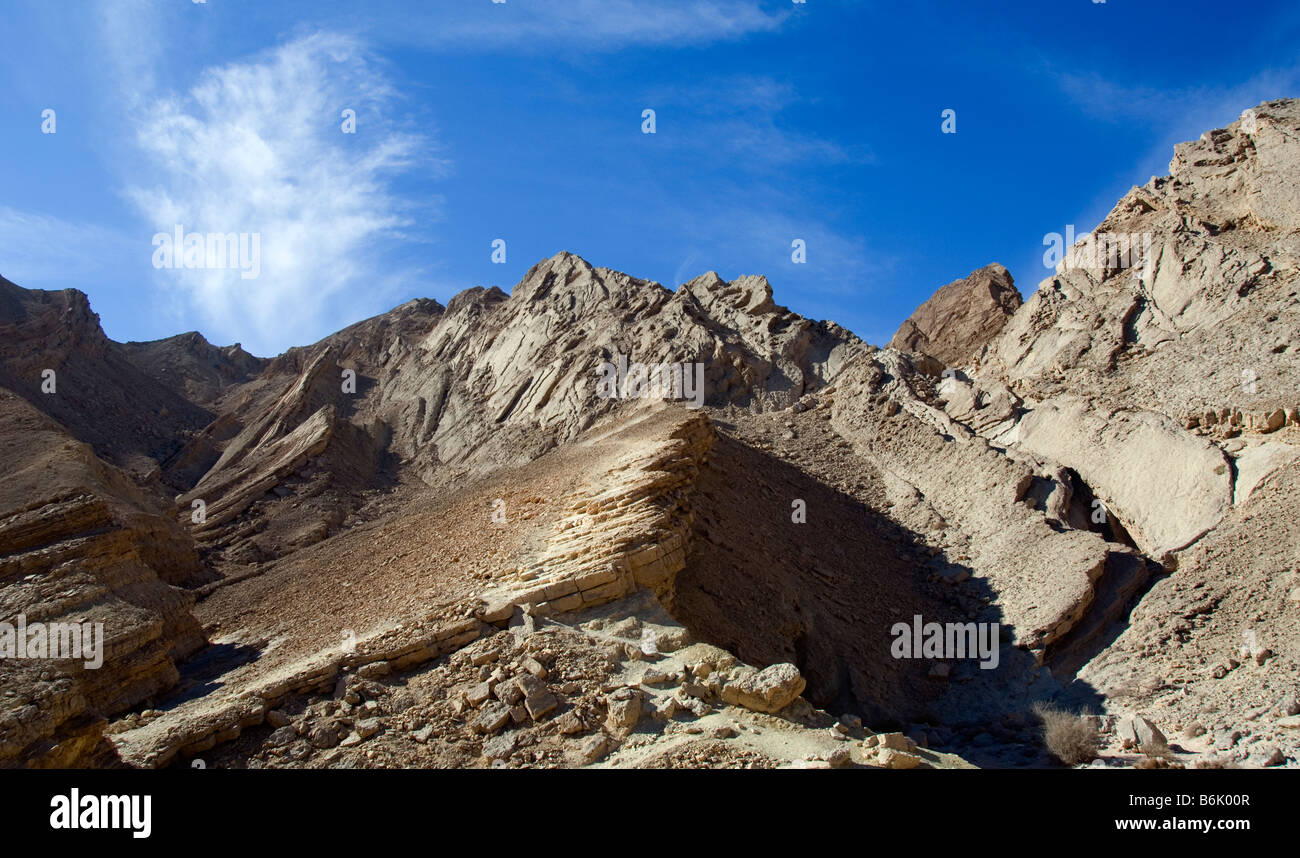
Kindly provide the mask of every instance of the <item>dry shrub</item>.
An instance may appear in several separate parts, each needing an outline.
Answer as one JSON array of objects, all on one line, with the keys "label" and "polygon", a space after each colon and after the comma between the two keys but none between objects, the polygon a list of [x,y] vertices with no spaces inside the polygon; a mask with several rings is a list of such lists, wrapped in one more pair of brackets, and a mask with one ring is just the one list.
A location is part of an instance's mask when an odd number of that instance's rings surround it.
[{"label": "dry shrub", "polygon": [[1097,728],[1085,717],[1057,709],[1045,703],[1037,703],[1032,709],[1043,725],[1043,737],[1047,750],[1062,763],[1073,766],[1092,761],[1097,757],[1101,742]]}]

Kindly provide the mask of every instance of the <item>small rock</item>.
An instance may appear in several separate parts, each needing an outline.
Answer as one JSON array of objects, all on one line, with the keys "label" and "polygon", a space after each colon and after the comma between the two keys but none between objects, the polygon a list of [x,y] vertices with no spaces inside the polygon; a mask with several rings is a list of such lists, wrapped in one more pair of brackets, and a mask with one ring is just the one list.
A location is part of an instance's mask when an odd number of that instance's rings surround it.
[{"label": "small rock", "polygon": [[485,759],[496,761],[506,760],[513,752],[517,742],[517,737],[511,733],[492,737],[484,742],[481,753]]},{"label": "small rock", "polygon": [[640,719],[642,711],[642,697],[640,691],[635,691],[630,695],[617,692],[606,699],[608,710],[606,722],[610,729],[615,732],[629,730],[634,727]]},{"label": "small rock", "polygon": [[905,752],[887,748],[883,748],[876,753],[876,764],[888,769],[902,770],[915,768],[923,762],[920,757]]},{"label": "small rock", "polygon": [[608,748],[608,741],[604,733],[597,733],[582,742],[578,750],[578,755],[581,765],[588,765],[598,761],[605,756]]},{"label": "small rock", "polygon": [[308,734],[308,740],[311,745],[316,748],[321,749],[331,748],[338,744],[339,740],[338,734],[334,727],[327,725],[319,725],[312,728]]},{"label": "small rock", "polygon": [[758,672],[742,672],[741,676],[722,685],[721,694],[724,701],[760,712],[771,713],[779,711],[794,701],[803,692],[807,682],[792,663],[774,664]]},{"label": "small rock", "polygon": [[510,720],[510,709],[502,704],[496,703],[485,707],[477,718],[470,726],[473,731],[490,735],[495,734],[505,727]]},{"label": "small rock", "polygon": [[657,637],[654,631],[649,629],[644,629],[642,635],[640,646],[640,652],[642,656],[653,659],[658,657],[660,654]]},{"label": "small rock", "polygon": [[1119,721],[1116,727],[1116,735],[1120,740],[1123,747],[1134,747],[1145,750],[1158,748],[1167,745],[1167,739],[1154,723],[1142,716],[1130,716]]},{"label": "small rock", "polygon": [[356,672],[358,676],[365,679],[378,679],[388,675],[391,671],[391,665],[386,661],[377,661],[361,666]]},{"label": "small rock", "polygon": [[271,747],[283,747],[289,745],[298,738],[297,731],[291,726],[287,724],[278,728],[268,735],[266,740],[266,744]]},{"label": "small rock", "polygon": [[487,682],[482,682],[470,688],[466,695],[466,700],[473,706],[477,707],[486,701],[492,693],[492,686]]},{"label": "small rock", "polygon": [[670,677],[667,673],[654,668],[648,668],[641,677],[640,682],[643,685],[661,685],[667,683]]},{"label": "small rock", "polygon": [[876,736],[878,746],[882,748],[908,752],[916,750],[916,743],[911,739],[900,732],[894,732],[890,733],[886,733]]},{"label": "small rock", "polygon": [[492,694],[500,701],[509,706],[513,706],[525,697],[523,692],[515,681],[511,680],[506,680],[496,684],[493,688]]},{"label": "small rock", "polygon": [[653,719],[658,722],[665,722],[672,718],[680,709],[680,705],[675,697],[671,696],[664,696],[655,700],[652,715]]},{"label": "small rock", "polygon": [[555,720],[555,726],[559,733],[563,735],[570,735],[580,733],[586,731],[586,726],[576,709],[571,709]]}]

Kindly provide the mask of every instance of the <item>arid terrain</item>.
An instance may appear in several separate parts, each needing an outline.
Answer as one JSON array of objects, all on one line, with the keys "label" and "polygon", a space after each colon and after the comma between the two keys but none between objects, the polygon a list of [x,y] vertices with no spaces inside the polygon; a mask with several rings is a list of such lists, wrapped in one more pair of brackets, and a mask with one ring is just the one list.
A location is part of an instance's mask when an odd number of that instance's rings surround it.
[{"label": "arid terrain", "polygon": [[[725,281],[710,271],[672,290],[562,252],[535,265],[510,292],[475,286],[443,304],[423,298],[268,360],[190,333],[148,343],[108,340],[84,293],[33,291],[0,279],[0,620],[103,625],[103,665],[72,658],[0,658],[0,765],[8,767],[584,767],[607,768],[1300,767],[1300,101],[1274,100],[1174,151],[1168,174],[1129,191],[1093,233],[1125,238],[1117,253],[1079,245],[1026,297],[996,263],[938,289],[881,349],[836,324],[789,313],[762,275]],[[703,408],[680,397],[603,395],[601,366],[619,361],[703,367]],[[938,648],[900,657],[895,626],[915,619],[994,631],[992,655]],[[1053,725],[1082,736],[1088,753],[1064,754]]]}]

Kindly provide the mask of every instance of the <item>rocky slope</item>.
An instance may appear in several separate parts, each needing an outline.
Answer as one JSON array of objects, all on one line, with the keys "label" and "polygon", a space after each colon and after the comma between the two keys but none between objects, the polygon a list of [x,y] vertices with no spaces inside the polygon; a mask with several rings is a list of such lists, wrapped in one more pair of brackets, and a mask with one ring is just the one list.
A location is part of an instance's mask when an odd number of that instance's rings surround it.
[{"label": "rocky slope", "polygon": [[176,664],[207,644],[192,609],[196,597],[188,588],[203,583],[210,575],[202,565],[191,537],[171,517],[159,514],[144,491],[20,397],[0,389],[0,609],[5,622],[54,623],[102,624],[102,664],[88,669],[86,659],[0,660],[3,694],[0,698],[0,759],[35,766],[60,766],[75,762],[98,747],[107,716],[118,714],[174,686],[179,676]]},{"label": "rocky slope", "polygon": [[[1293,347],[1300,316],[1300,228],[1296,192],[1300,158],[1300,103],[1279,100],[1259,105],[1234,124],[1177,147],[1168,175],[1127,193],[1094,233],[1129,238],[1136,251],[1127,261],[1079,244],[959,377],[936,385],[945,414],[1007,457],[1047,462],[1085,492],[1084,499],[1118,537],[1159,565],[1154,583],[1130,616],[1122,614],[1090,644],[1061,654],[1057,671],[1066,679],[1082,664],[1073,692],[1079,700],[1167,716],[1175,728],[1202,719],[1223,733],[1242,732],[1260,742],[1219,742],[1216,751],[1258,762],[1295,743],[1271,724],[1297,707],[1295,601],[1286,602],[1296,548],[1287,519],[1294,518],[1295,502],[1276,489],[1295,478],[1299,360]],[[1263,674],[1236,688],[1226,667],[1259,660]],[[1098,517],[1075,515],[1079,525]],[[1144,593],[1139,584],[1125,598]]]}]

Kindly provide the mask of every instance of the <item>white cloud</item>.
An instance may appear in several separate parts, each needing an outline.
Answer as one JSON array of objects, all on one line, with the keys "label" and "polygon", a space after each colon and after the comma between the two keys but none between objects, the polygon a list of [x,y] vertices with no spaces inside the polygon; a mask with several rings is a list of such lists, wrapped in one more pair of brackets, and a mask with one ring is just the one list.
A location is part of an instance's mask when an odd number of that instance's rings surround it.
[{"label": "white cloud", "polygon": [[390,37],[415,39],[433,45],[463,48],[517,46],[551,49],[558,43],[576,49],[607,51],[634,45],[695,45],[739,39],[752,34],[778,30],[791,13],[787,10],[768,12],[752,0],[565,0],[561,2],[529,3],[523,0],[495,3],[485,2],[449,8],[440,3],[433,12],[420,18],[405,10],[406,26]]},{"label": "white cloud", "polygon": [[[151,228],[139,241],[142,255],[151,253],[154,232],[170,233],[178,223],[188,232],[260,234],[260,276],[244,280],[238,270],[158,270],[158,282],[181,291],[217,339],[239,338],[255,353],[274,353],[289,345],[311,342],[337,327],[338,318],[374,302],[375,271],[385,270],[376,253],[378,243],[397,237],[408,219],[404,203],[389,188],[391,177],[413,165],[425,140],[390,128],[382,110],[396,95],[356,41],[336,35],[316,34],[295,40],[258,57],[206,70],[186,96],[162,96],[150,107],[135,137],[154,171],[154,182],[133,184],[127,191]],[[341,111],[356,110],[356,134],[343,134]]]},{"label": "white cloud", "polygon": [[[165,30],[166,10],[159,8],[154,0],[102,0],[91,10],[101,36],[98,43],[111,73],[119,81],[131,84],[121,88],[121,95],[131,107],[136,107],[140,94],[153,91],[155,79],[155,64],[166,42],[160,37],[160,30]],[[170,14],[174,15],[181,11],[173,7]]]}]

